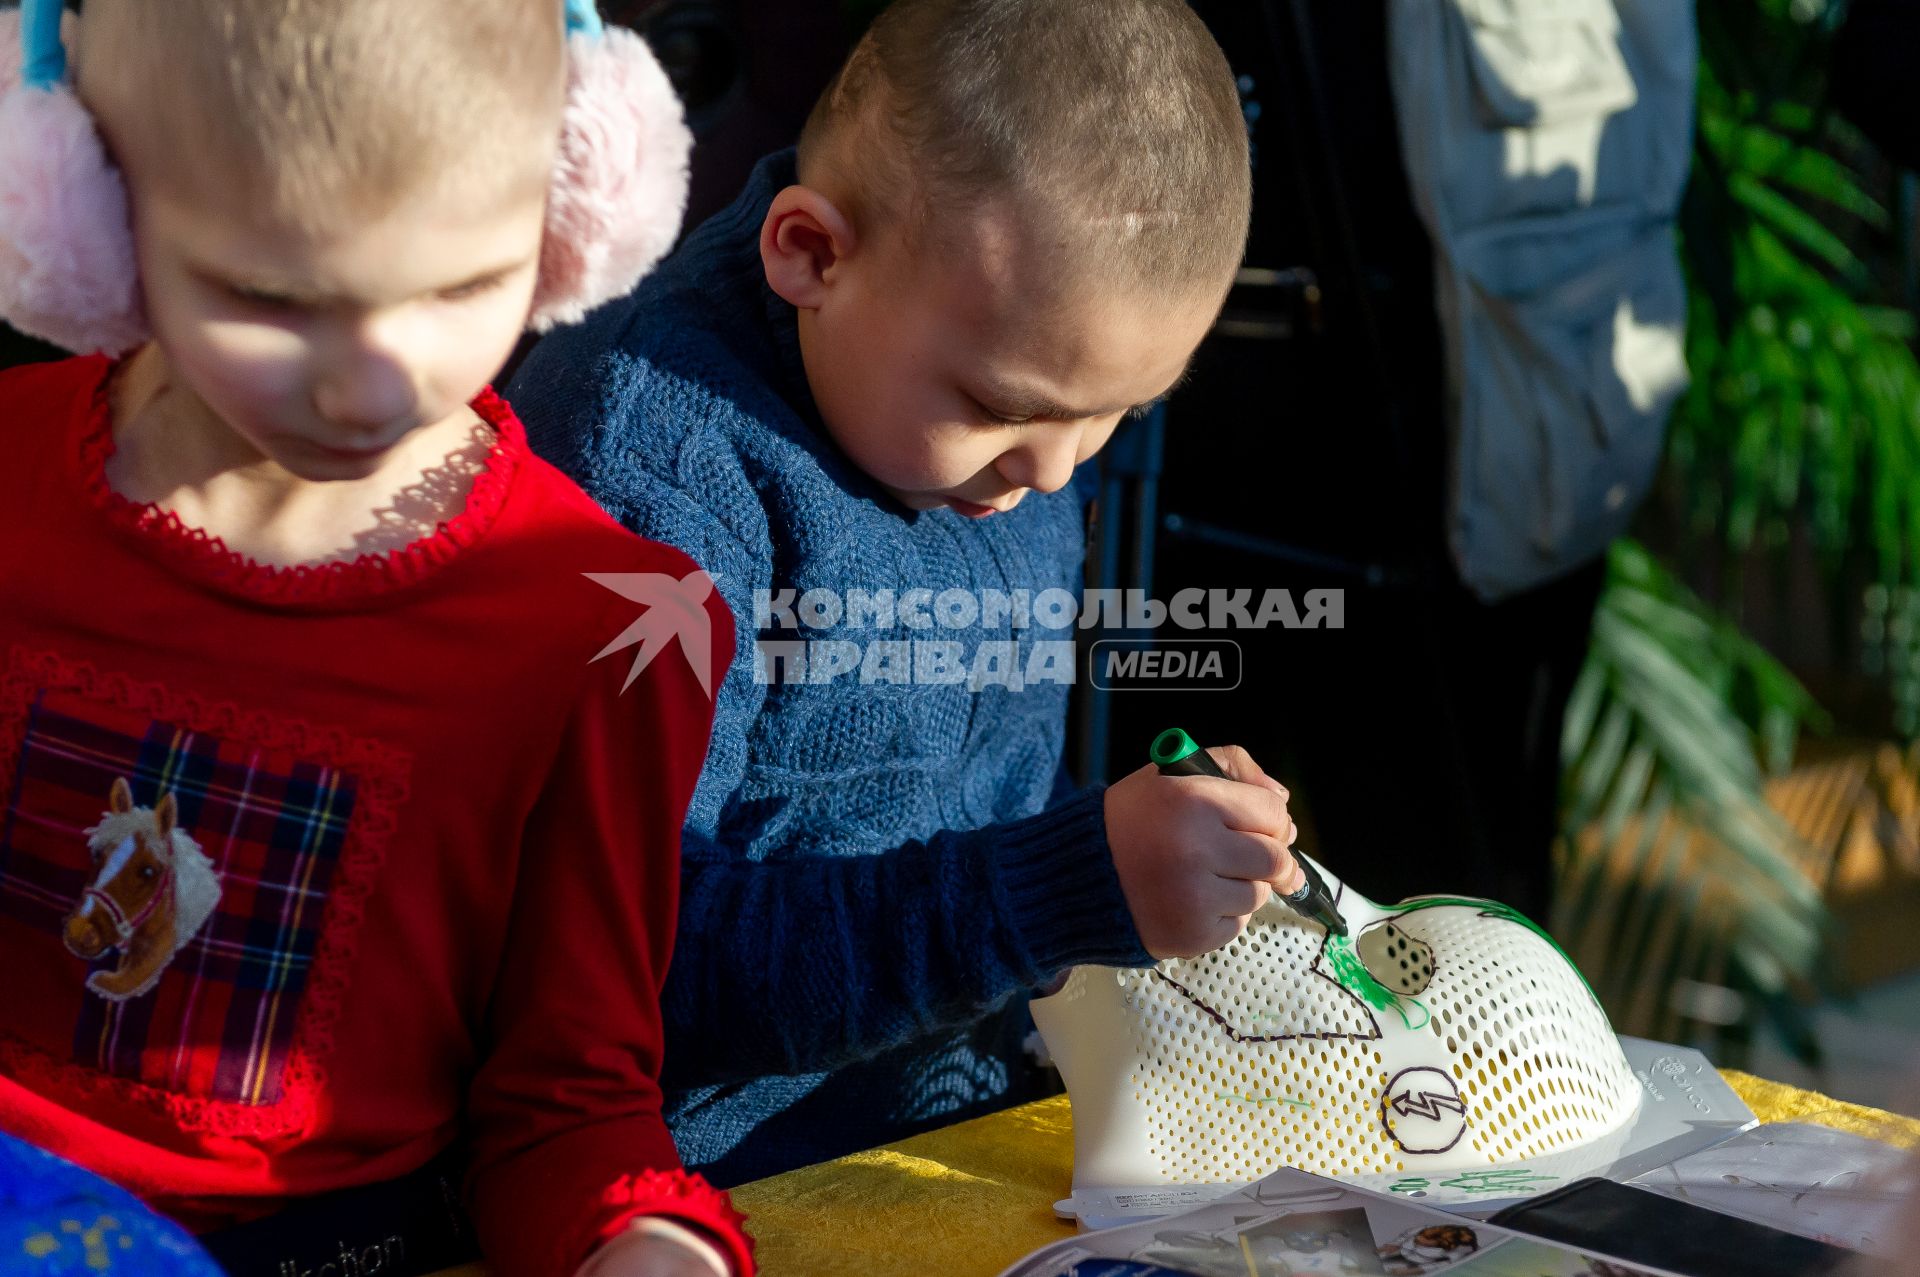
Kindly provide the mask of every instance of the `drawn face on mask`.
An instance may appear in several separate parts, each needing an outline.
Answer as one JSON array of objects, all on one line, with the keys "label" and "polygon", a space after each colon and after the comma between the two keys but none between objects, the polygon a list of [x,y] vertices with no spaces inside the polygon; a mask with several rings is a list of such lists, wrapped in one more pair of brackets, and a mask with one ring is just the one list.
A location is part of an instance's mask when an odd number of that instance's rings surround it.
[{"label": "drawn face on mask", "polygon": [[1376,905],[1322,870],[1350,932],[1338,938],[1276,903],[1259,913],[1239,939],[1210,954],[1135,970],[1077,968],[1057,994],[1033,1002],[1034,1017],[1067,1084],[1075,1112],[1075,1190],[1174,1183],[1246,1183],[1285,1164],[1333,1176],[1500,1175],[1498,1168],[1622,1134],[1638,1111],[1641,1090],[1599,1004],[1578,971],[1542,929],[1504,905],[1464,897],[1421,897],[1392,906]]}]

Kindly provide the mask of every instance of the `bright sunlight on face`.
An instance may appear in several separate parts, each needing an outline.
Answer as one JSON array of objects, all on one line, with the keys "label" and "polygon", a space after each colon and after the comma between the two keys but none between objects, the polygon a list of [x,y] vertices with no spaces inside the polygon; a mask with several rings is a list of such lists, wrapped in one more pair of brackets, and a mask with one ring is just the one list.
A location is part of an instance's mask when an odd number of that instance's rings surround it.
[{"label": "bright sunlight on face", "polygon": [[1143,297],[1090,284],[1062,286],[1047,267],[1045,237],[1023,227],[1012,213],[996,214],[982,207],[936,252],[911,248],[899,234],[849,262],[853,275],[820,308],[800,314],[801,342],[815,399],[831,436],[849,458],[902,504],[921,511],[946,507],[978,518],[1011,509],[1030,491],[1052,492],[1066,485],[1076,465],[1102,448],[1123,418],[1161,398],[1177,383],[1220,308],[1214,289],[1189,298]]},{"label": "bright sunlight on face", "polygon": [[319,234],[254,218],[229,205],[161,190],[137,204],[136,235],[149,318],[176,374],[234,434],[294,475],[312,480],[362,476],[410,432],[459,412],[501,367],[525,324],[536,276],[544,213],[544,190],[510,188],[491,201],[424,195],[367,224]]}]

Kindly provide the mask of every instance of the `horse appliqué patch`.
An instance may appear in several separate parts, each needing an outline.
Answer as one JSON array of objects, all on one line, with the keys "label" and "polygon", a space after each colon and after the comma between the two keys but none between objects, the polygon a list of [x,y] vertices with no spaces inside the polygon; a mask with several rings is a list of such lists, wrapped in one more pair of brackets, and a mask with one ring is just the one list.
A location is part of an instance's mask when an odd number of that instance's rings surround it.
[{"label": "horse appliqu\u00e9 patch", "polygon": [[220,901],[221,887],[215,868],[191,835],[177,824],[177,800],[171,791],[154,808],[135,807],[127,779],[115,778],[101,823],[88,829],[88,848],[96,873],[63,925],[63,937],[69,951],[86,962],[97,960],[108,950],[119,951],[118,967],[92,971],[85,985],[102,998],[117,1002],[149,993],[180,949],[199,932]]},{"label": "horse appliqu\u00e9 patch", "polygon": [[0,1072],[73,1104],[102,1089],[163,1110],[184,1127],[220,1134],[264,1136],[297,1132],[314,1114],[365,908],[406,794],[410,758],[385,746],[258,710],[205,700],[16,648],[0,671],[0,966],[12,981],[0,1027]]}]

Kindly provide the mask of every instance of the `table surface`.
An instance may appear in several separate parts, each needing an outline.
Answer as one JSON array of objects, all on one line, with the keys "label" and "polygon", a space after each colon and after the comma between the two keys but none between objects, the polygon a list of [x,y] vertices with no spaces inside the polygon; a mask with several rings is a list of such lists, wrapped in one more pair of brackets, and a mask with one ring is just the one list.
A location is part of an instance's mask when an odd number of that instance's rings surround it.
[{"label": "table surface", "polygon": [[[908,1139],[889,1146],[741,1186],[732,1193],[737,1206],[748,1214],[761,1270],[770,1277],[905,1277],[937,1272],[945,1277],[991,1277],[1035,1249],[1070,1236],[1074,1228],[1053,1216],[1051,1205],[1071,1192],[1071,1125],[1067,1100],[1059,1097]],[[1888,1114],[1733,1071],[1721,1072],[1762,1121],[1812,1121],[1877,1137],[1920,1139],[1920,1120]]]},{"label": "table surface", "polygon": [[[1071,1235],[1073,1226],[1054,1217],[1051,1204],[1071,1193],[1071,1111],[1063,1096],[959,1124],[869,1151],[740,1186],[732,1192],[736,1205],[748,1214],[760,1269],[768,1277],[992,1277],[1029,1252]],[[1920,1119],[1896,1116],[1730,1070],[1721,1073],[1762,1121],[1811,1121],[1879,1138],[1920,1141]],[[441,1277],[482,1277],[483,1269],[472,1265]]]}]

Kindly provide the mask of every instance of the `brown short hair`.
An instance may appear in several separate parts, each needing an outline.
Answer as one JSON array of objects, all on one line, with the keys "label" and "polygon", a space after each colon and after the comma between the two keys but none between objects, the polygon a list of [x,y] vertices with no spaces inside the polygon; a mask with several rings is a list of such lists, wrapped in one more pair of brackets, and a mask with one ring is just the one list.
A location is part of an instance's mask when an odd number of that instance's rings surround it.
[{"label": "brown short hair", "polygon": [[522,176],[542,180],[551,169],[565,91],[564,11],[561,0],[86,0],[75,59],[83,95],[99,116],[121,164],[160,175],[226,161],[217,178],[282,216],[313,225],[342,214],[383,213],[407,196],[438,185],[466,192]]},{"label": "brown short hair", "polygon": [[918,227],[937,217],[935,206],[992,190],[1009,190],[1036,202],[1078,229],[1063,240],[1074,265],[1156,288],[1222,285],[1243,256],[1250,216],[1251,180],[1246,129],[1235,79],[1222,50],[1185,0],[898,0],[882,13],[814,108],[800,142],[801,179],[855,151],[834,142],[878,125],[892,136],[857,148],[862,215],[900,215]]}]

